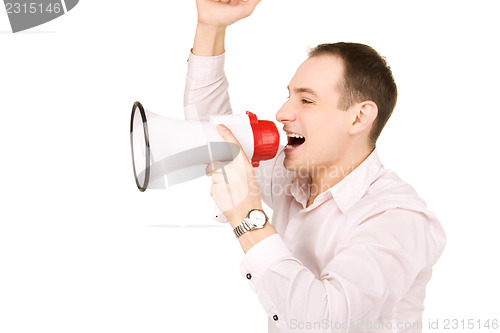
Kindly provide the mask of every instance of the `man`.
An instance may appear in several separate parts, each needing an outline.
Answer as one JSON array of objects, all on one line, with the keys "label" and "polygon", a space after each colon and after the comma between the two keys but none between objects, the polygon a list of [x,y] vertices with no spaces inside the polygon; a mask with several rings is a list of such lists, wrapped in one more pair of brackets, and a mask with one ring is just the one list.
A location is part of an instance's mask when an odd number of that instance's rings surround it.
[{"label": "man", "polygon": [[[211,194],[234,230],[245,253],[240,272],[249,282],[269,316],[269,332],[326,331],[370,332],[388,330],[395,332],[422,331],[421,319],[426,285],[431,277],[432,267],[442,253],[446,240],[442,226],[413,189],[393,172],[383,168],[375,148],[377,138],[395,106],[397,91],[390,69],[382,58],[369,46],[353,43],[319,45],[299,67],[288,85],[289,99],[275,115],[288,137],[288,145],[273,159],[254,169],[242,152],[222,171],[209,166],[208,173],[212,179]],[[224,40],[226,27],[252,13],[260,0],[197,0],[198,22],[194,44],[189,60],[185,97],[185,118],[206,120],[211,113],[231,113],[224,68]],[[228,142],[240,145],[228,128],[219,125],[219,133]],[[261,199],[273,209],[273,224],[266,222]]]}]

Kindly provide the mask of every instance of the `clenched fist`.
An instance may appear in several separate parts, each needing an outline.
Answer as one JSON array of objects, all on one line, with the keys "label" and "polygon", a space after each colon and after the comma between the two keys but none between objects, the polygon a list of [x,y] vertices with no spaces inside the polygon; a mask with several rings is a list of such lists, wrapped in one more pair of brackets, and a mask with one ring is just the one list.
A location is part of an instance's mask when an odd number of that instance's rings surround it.
[{"label": "clenched fist", "polygon": [[198,23],[215,27],[226,27],[238,21],[251,15],[260,0],[198,0],[196,1],[198,13]]}]

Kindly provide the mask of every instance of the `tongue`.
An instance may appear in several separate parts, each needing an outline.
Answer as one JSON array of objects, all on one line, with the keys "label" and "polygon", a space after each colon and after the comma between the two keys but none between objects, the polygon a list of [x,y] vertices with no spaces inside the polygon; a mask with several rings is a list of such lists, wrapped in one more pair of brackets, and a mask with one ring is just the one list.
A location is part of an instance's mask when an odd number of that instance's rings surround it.
[{"label": "tongue", "polygon": [[304,143],[305,141],[305,139],[301,138],[290,138],[289,145],[293,146],[295,146],[293,147],[298,146]]}]

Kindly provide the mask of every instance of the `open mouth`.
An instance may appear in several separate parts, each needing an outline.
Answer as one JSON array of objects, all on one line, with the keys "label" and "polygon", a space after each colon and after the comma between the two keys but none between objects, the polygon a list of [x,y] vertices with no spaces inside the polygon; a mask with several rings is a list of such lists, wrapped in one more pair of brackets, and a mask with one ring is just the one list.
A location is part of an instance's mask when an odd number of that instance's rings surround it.
[{"label": "open mouth", "polygon": [[293,133],[287,133],[287,137],[288,141],[286,146],[285,149],[288,149],[295,148],[301,145],[305,142],[305,137],[301,135]]}]

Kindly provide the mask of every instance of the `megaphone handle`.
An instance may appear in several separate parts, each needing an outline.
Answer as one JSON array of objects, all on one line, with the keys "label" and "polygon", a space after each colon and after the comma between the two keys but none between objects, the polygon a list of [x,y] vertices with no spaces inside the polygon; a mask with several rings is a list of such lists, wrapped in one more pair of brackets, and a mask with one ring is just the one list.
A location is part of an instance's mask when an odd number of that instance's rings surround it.
[{"label": "megaphone handle", "polygon": [[[215,205],[214,208],[213,218],[217,221],[222,223],[226,223],[228,222],[226,218],[223,214],[221,210],[219,209],[217,205]],[[226,184],[228,184],[228,180],[225,172],[224,167],[221,167],[224,178]]]},{"label": "megaphone handle", "polygon": [[221,210],[216,206],[218,205],[214,205],[214,209],[213,218],[214,219],[219,222],[223,223],[227,223],[228,222],[226,218],[223,214]]}]

